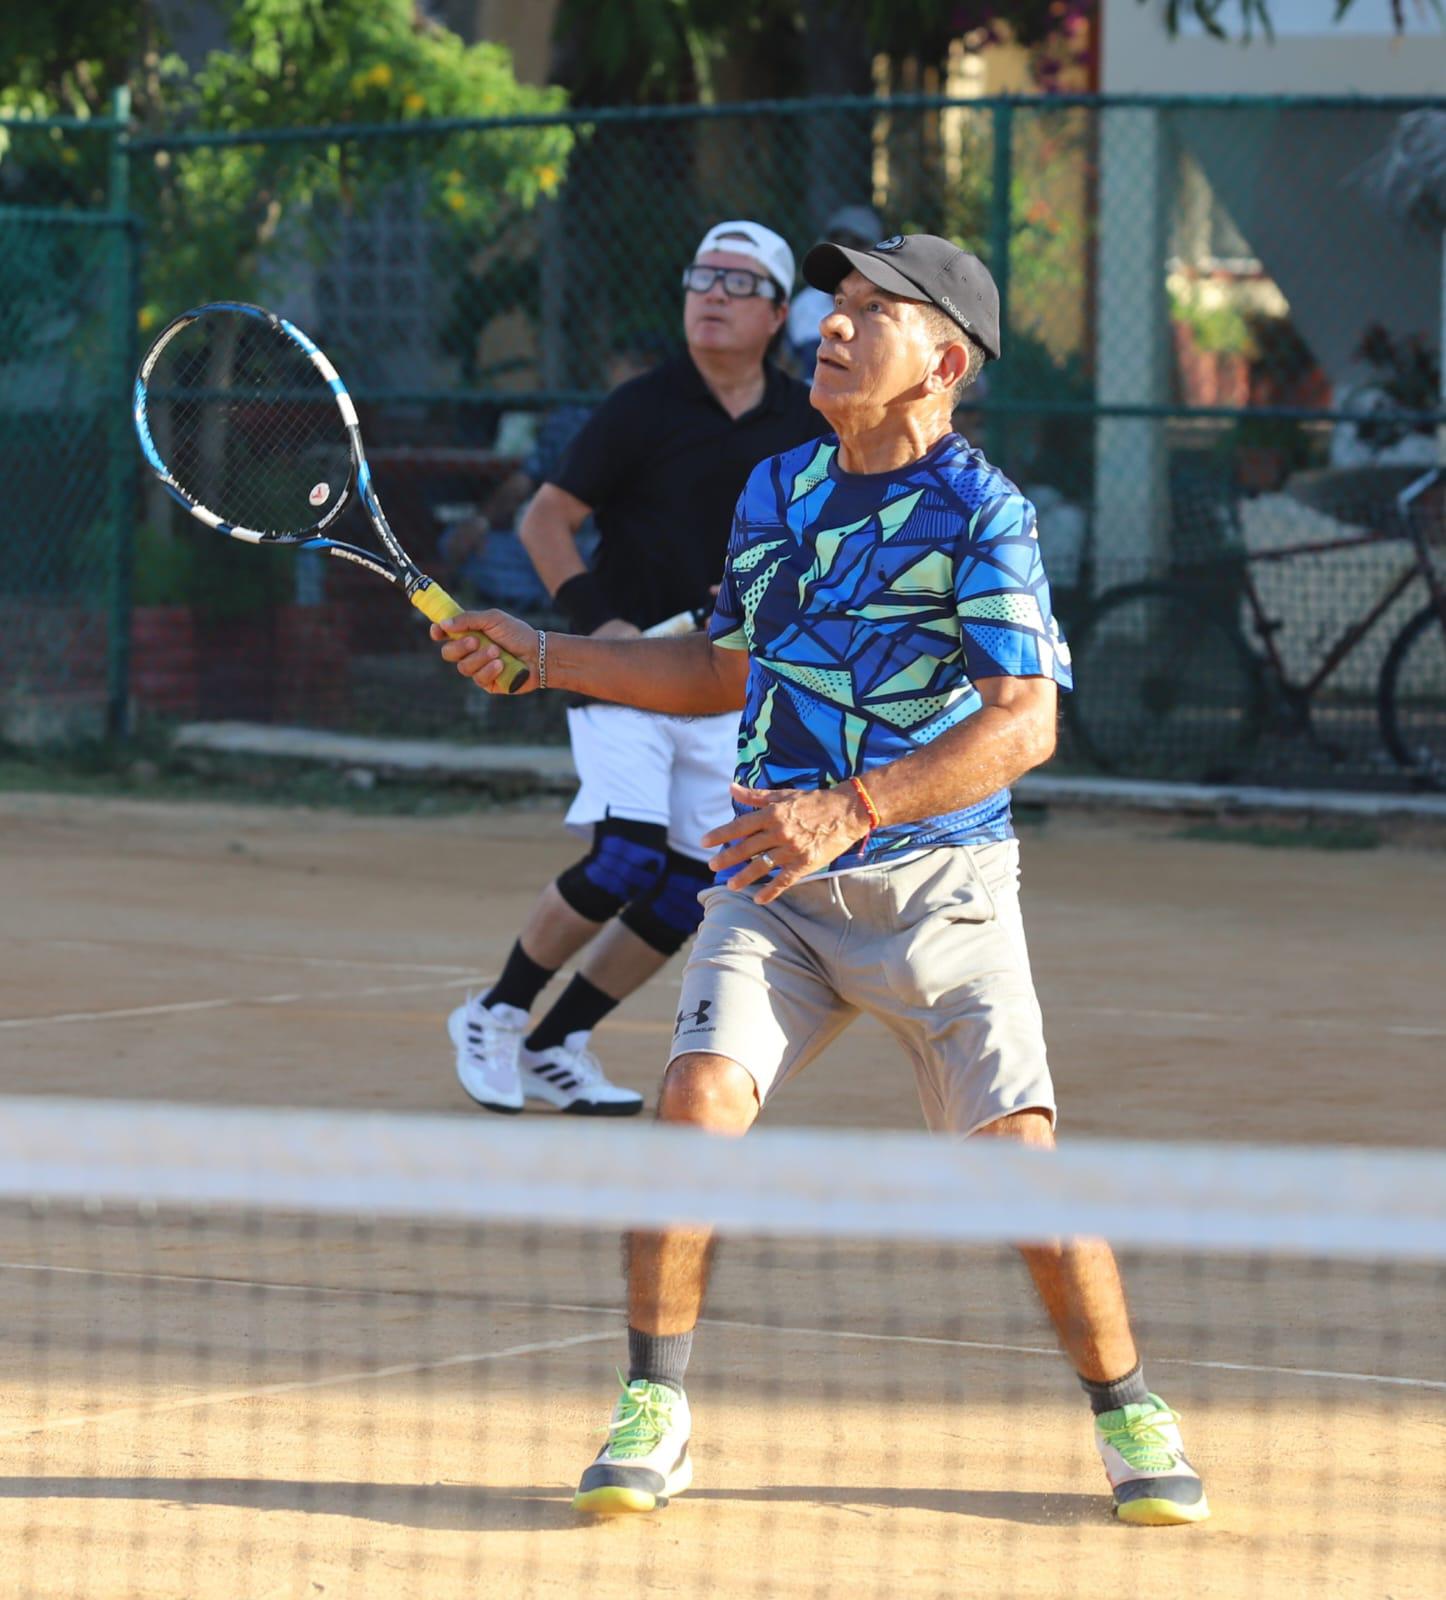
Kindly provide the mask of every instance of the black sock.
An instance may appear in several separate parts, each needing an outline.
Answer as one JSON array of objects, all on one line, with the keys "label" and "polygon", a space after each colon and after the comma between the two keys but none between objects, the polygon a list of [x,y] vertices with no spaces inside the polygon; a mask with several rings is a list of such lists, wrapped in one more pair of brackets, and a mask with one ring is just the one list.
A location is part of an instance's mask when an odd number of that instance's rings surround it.
[{"label": "black sock", "polygon": [[514,945],[500,976],[484,998],[483,1004],[488,1007],[499,1004],[507,1004],[526,1011],[530,1009],[537,996],[555,973],[555,969],[546,969],[529,958],[518,941]]},{"label": "black sock", "polygon": [[640,1379],[662,1384],[682,1394],[684,1376],[691,1350],[693,1330],[674,1335],[651,1335],[628,1326],[629,1359],[629,1383]]},{"label": "black sock", "polygon": [[1096,1382],[1080,1376],[1079,1382],[1089,1397],[1093,1413],[1097,1416],[1130,1404],[1145,1403],[1151,1395],[1143,1375],[1142,1364],[1138,1363],[1133,1369],[1121,1377],[1107,1382]]},{"label": "black sock", "polygon": [[606,994],[581,974],[575,974],[567,987],[526,1041],[527,1048],[536,1051],[561,1045],[569,1034],[579,1031],[590,1031],[619,1004],[618,1000]]}]

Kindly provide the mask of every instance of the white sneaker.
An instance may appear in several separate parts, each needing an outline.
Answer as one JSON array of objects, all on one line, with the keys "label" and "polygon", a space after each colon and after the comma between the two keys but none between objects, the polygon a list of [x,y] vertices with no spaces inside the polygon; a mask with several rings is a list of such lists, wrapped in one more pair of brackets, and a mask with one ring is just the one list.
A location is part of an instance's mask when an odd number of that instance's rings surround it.
[{"label": "white sneaker", "polygon": [[1113,1492],[1114,1512],[1119,1520],[1137,1525],[1168,1526],[1204,1521],[1211,1514],[1199,1475],[1185,1456],[1178,1424],[1179,1416],[1156,1395],[1150,1394],[1146,1402],[1129,1404],[1095,1417],[1095,1439]]},{"label": "white sneaker", "polygon": [[541,1100],[565,1112],[578,1115],[599,1116],[628,1116],[642,1111],[643,1095],[608,1081],[596,1057],[588,1049],[589,1032],[579,1031],[569,1034],[562,1045],[536,1051],[523,1046],[520,1057],[520,1076],[526,1098]]},{"label": "white sneaker", "polygon": [[693,1481],[688,1447],[691,1425],[687,1396],[669,1386],[640,1379],[625,1385],[615,1408],[606,1444],[583,1474],[572,1503],[575,1510],[602,1515],[651,1511],[667,1503],[668,1497],[683,1492]]},{"label": "white sneaker", "polygon": [[448,1031],[456,1051],[456,1073],[463,1089],[474,1102],[492,1111],[514,1113],[522,1111],[524,1099],[519,1073],[519,1059],[528,1027],[528,1014],[519,1008],[503,1004],[488,1008],[479,997],[471,997],[448,1017]]}]

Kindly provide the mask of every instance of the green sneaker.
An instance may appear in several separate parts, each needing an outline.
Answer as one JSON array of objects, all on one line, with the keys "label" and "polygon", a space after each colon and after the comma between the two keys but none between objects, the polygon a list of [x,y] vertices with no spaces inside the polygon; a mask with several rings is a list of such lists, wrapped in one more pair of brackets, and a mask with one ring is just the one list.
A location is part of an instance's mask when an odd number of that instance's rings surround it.
[{"label": "green sneaker", "polygon": [[639,1379],[623,1385],[603,1448],[583,1474],[572,1504],[576,1511],[606,1515],[651,1511],[665,1505],[669,1497],[685,1490],[693,1479],[688,1447],[692,1419],[685,1394],[666,1385]]},{"label": "green sneaker", "polygon": [[1200,1477],[1184,1455],[1178,1424],[1179,1416],[1153,1393],[1145,1403],[1130,1404],[1095,1417],[1095,1440],[1113,1491],[1113,1512],[1122,1521],[1136,1525],[1167,1526],[1204,1521],[1210,1513]]}]

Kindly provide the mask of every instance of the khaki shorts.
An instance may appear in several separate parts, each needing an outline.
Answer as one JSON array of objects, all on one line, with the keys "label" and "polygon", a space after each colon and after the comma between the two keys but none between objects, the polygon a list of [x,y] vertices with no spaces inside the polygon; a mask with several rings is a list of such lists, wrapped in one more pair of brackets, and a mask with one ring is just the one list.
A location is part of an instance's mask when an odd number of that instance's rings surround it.
[{"label": "khaki shorts", "polygon": [[670,1060],[694,1051],[718,1054],[736,1062],[753,1076],[761,1104],[812,1060],[861,1012],[874,1016],[894,1034],[913,1065],[924,1116],[930,1128],[966,1134],[1015,1111],[1037,1108],[1055,1116],[1055,1102],[1019,906],[1017,840],[973,846],[937,848],[907,861],[806,881],[760,907],[749,893],[714,886],[700,895],[706,913],[686,966]]}]

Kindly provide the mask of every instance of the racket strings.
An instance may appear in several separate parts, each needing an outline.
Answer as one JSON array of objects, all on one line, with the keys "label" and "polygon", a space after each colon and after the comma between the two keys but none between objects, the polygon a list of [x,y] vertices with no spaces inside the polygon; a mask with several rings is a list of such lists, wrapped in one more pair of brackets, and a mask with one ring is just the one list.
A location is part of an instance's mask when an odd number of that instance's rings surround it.
[{"label": "racket strings", "polygon": [[346,427],[328,382],[305,352],[280,330],[244,313],[208,312],[181,330],[161,353],[147,381],[147,415],[158,452],[183,492],[227,524],[277,538],[299,537],[322,521],[346,494],[351,474],[351,455]]}]

